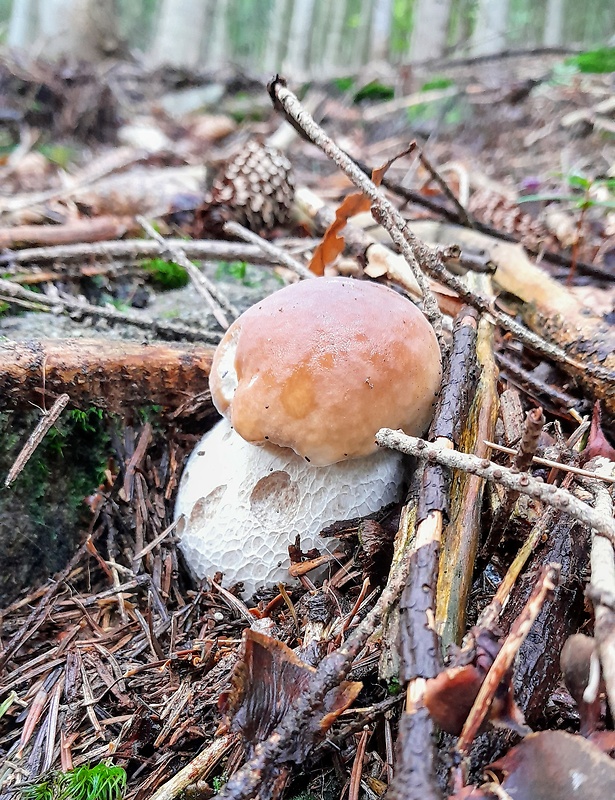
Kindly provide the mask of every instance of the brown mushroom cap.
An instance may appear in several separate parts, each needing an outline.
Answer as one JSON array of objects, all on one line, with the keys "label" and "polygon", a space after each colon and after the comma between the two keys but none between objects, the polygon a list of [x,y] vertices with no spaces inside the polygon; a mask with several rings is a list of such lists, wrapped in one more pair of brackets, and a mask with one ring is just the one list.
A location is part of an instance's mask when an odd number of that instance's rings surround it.
[{"label": "brown mushroom cap", "polygon": [[441,379],[440,351],[433,330],[419,310],[408,300],[383,285],[343,278],[317,278],[285,287],[247,310],[230,326],[215,353],[210,379],[213,402],[242,438],[253,443],[269,443],[291,448],[317,466],[370,454],[377,449],[373,436],[381,427],[400,428],[410,435],[421,435],[428,428]]}]

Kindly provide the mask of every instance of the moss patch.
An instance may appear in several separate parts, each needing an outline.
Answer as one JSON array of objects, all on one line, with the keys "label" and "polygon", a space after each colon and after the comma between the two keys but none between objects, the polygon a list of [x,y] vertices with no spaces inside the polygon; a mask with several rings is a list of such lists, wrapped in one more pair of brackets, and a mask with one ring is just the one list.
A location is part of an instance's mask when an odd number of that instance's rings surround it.
[{"label": "moss patch", "polygon": [[90,514],[83,500],[99,486],[109,451],[109,441],[104,420],[96,409],[86,412],[67,412],[47,435],[11,488],[3,488],[4,478],[41,415],[38,410],[0,414],[0,483],[0,562],[6,566],[0,573],[0,604],[4,605],[16,597],[22,589],[39,584],[64,567],[80,542],[89,521]]}]

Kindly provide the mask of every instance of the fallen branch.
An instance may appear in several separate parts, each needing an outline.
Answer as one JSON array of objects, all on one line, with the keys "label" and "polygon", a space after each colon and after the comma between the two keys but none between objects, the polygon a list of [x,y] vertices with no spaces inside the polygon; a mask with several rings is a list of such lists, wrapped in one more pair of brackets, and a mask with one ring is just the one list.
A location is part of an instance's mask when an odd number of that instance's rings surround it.
[{"label": "fallen branch", "polygon": [[237,741],[237,735],[228,734],[215,739],[184,767],[164,784],[151,796],[151,800],[173,800],[179,795],[191,784],[206,778]]},{"label": "fallen branch", "polygon": [[277,246],[272,244],[257,234],[253,232],[236,222],[231,221],[224,224],[224,231],[257,246],[267,258],[274,262],[286,267],[303,279],[316,277],[308,268]]},{"label": "fallen branch", "polygon": [[485,459],[481,459],[473,455],[444,449],[427,441],[385,428],[376,433],[376,441],[381,446],[393,448],[407,454],[438,463],[449,468],[468,472],[539,500],[545,504],[557,508],[593,528],[615,544],[615,519],[604,515],[594,508],[579,500],[571,493],[533,477],[526,473],[518,473]]},{"label": "fallen branch", "polygon": [[154,404],[169,409],[176,409],[188,398],[207,389],[213,349],[199,346],[131,342],[120,340],[48,340],[0,343],[0,408],[15,408],[31,403],[44,407],[47,401],[53,401],[65,393],[70,393],[71,405],[83,408],[92,405],[118,414],[139,405]]},{"label": "fallen branch", "polygon": [[[347,176],[365,195],[379,212],[379,221],[386,229],[405,257],[421,290],[425,313],[442,345],[442,318],[437,302],[422,271],[424,255],[418,241],[409,237],[406,223],[399,211],[386,198],[370,178],[365,175],[345,152],[341,150],[307,112],[293,93],[287,89],[284,80],[278,76],[269,84],[268,89],[277,110],[282,110],[290,121],[307,135]],[[428,250],[423,244],[423,249]]]},{"label": "fallen branch", "polygon": [[15,252],[0,253],[0,264],[11,265],[56,261],[60,262],[91,259],[128,259],[151,258],[159,256],[170,247],[181,246],[187,257],[204,260],[244,261],[255,264],[270,263],[270,258],[264,254],[260,247],[231,242],[210,240],[196,240],[169,238],[164,240],[165,244],[164,249],[158,242],[144,239],[115,241],[107,241],[25,249]]},{"label": "fallen branch", "polygon": [[150,331],[161,336],[174,339],[181,338],[191,341],[203,341],[217,343],[220,338],[220,334],[207,331],[201,331],[193,327],[179,323],[172,323],[157,319],[153,319],[133,313],[121,312],[113,308],[93,305],[82,301],[64,297],[49,298],[45,295],[28,290],[18,284],[0,278],[0,299],[9,302],[26,303],[27,307],[46,312],[59,312],[69,315],[80,314],[84,316],[92,316],[115,322],[119,322]]},{"label": "fallen branch", "polygon": [[70,399],[68,394],[61,394],[57,399],[52,407],[48,412],[44,412],[39,422],[15,460],[4,482],[5,487],[9,488],[22,471],[47,433],[57,420],[68,403]]},{"label": "fallen branch", "polygon": [[0,232],[0,249],[11,248],[27,244],[54,245],[60,245],[78,242],[94,242],[121,237],[128,231],[135,228],[132,218],[101,216],[94,219],[82,219],[59,225],[23,225],[5,229]]},{"label": "fallen branch", "polygon": [[181,246],[169,245],[165,239],[152,227],[146,219],[138,215],[136,219],[150,237],[157,241],[163,251],[168,254],[174,263],[185,269],[197,293],[205,300],[216,320],[225,331],[230,324],[224,312],[226,311],[233,319],[239,317],[239,312],[224,296],[214,284],[186,256]]}]

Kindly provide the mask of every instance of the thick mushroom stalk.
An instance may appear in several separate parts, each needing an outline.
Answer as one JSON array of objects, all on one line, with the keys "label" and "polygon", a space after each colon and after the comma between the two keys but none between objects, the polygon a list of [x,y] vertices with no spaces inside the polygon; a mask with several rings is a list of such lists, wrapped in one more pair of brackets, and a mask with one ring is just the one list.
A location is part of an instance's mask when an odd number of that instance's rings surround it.
[{"label": "thick mushroom stalk", "polygon": [[191,568],[198,577],[213,576],[218,570],[224,573],[225,586],[241,581],[248,597],[260,586],[270,586],[289,581],[289,562],[288,547],[300,534],[302,550],[316,548],[325,553],[332,543],[319,537],[321,529],[338,520],[368,515],[399,499],[403,483],[403,464],[398,452],[383,450],[370,456],[323,467],[312,466],[290,449],[271,446],[258,447],[243,440],[231,427],[227,420],[222,420],[201,440],[191,455],[184,472],[176,504],[176,516],[184,515],[178,526],[182,550]]},{"label": "thick mushroom stalk", "polygon": [[326,545],[318,536],[320,530],[334,521],[366,515],[399,498],[403,486],[402,463],[397,455],[378,450],[374,436],[381,427],[399,428],[412,435],[422,435],[429,425],[441,379],[440,351],[432,328],[412,302],[382,285],[342,278],[321,278],[285,287],[249,309],[230,326],[216,351],[209,380],[214,404],[229,422],[220,423],[202,440],[191,457],[181,483],[175,514],[186,515],[180,524],[181,546],[189,563],[199,577],[223,571],[227,584],[242,580],[247,591],[288,578],[288,546],[299,533],[303,550]]}]

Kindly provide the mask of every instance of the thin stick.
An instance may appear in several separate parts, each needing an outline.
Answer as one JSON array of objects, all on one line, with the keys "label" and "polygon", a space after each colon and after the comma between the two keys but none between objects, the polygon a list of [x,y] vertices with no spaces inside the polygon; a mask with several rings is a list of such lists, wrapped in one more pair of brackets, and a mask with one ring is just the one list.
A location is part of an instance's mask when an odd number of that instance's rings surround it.
[{"label": "thin stick", "polygon": [[57,297],[51,298],[24,288],[18,284],[4,279],[0,279],[0,298],[10,302],[24,300],[33,304],[41,311],[52,312],[60,311],[66,314],[73,314],[77,313],[101,318],[116,322],[121,322],[138,328],[150,330],[155,333],[173,338],[180,337],[190,341],[197,341],[218,342],[220,337],[217,333],[199,330],[184,324],[166,322],[158,319],[154,320],[143,316],[119,311],[113,308],[95,306],[85,302],[63,297]]},{"label": "thin stick", "polygon": [[200,260],[224,260],[231,261],[238,260],[254,263],[268,262],[269,258],[264,256],[260,248],[239,243],[213,240],[186,240],[174,238],[167,238],[163,249],[157,241],[144,239],[130,240],[130,239],[40,247],[25,248],[20,250],[0,253],[0,264],[14,265],[54,261],[63,262],[76,260],[84,261],[92,258],[102,260],[152,258],[168,251],[168,247],[181,247],[188,258]]},{"label": "thin stick", "polygon": [[370,734],[370,730],[364,729],[360,736],[352,768],[348,796],[348,800],[359,800],[361,781],[363,770],[363,763],[367,744]]},{"label": "thin stick", "polygon": [[247,242],[254,244],[270,259],[279,264],[285,266],[296,274],[302,279],[312,278],[316,277],[311,271],[300,262],[285,252],[280,248],[272,244],[248,229],[236,222],[231,221],[226,223],[223,228],[225,232],[243,239]]},{"label": "thin stick", "polygon": [[222,306],[235,319],[240,313],[224,298],[214,285],[186,256],[182,248],[178,246],[169,246],[166,241],[150,224],[144,217],[137,215],[136,219],[150,237],[157,241],[162,248],[166,249],[173,262],[185,269],[197,292],[207,303],[217,321],[224,330],[228,329],[230,324],[224,312]]},{"label": "thin stick", "polygon": [[298,99],[284,84],[283,80],[277,77],[269,84],[269,92],[277,109],[282,109],[287,117],[309,137],[347,176],[365,195],[379,212],[379,221],[398,245],[412,270],[422,293],[425,313],[442,343],[442,319],[438,304],[420,267],[416,251],[407,242],[405,235],[406,222],[392,203],[388,201],[371,179],[367,177],[348,155],[338,147],[335,143],[314,120],[301,104]]},{"label": "thin stick", "polygon": [[68,403],[70,399],[69,394],[61,394],[48,412],[44,412],[40,420],[35,429],[31,434],[13,464],[4,482],[5,487],[9,488],[22,471],[48,432],[58,419]]},{"label": "thin stick", "polygon": [[468,227],[475,228],[475,224],[468,214],[464,207],[452,191],[445,180],[441,176],[429,160],[421,147],[417,145],[417,150],[419,159],[435,181],[456,209],[462,223]]},{"label": "thin stick", "polygon": [[414,456],[441,464],[449,468],[471,473],[537,499],[566,513],[594,529],[615,544],[615,520],[601,513],[587,504],[579,500],[571,493],[551,484],[547,484],[525,473],[516,473],[509,469],[473,455],[443,449],[424,440],[385,428],[376,433],[376,441],[380,446],[389,447]]},{"label": "thin stick", "polygon": [[[534,456],[532,462],[539,465],[545,466],[583,477],[598,479],[608,483],[615,484],[615,477],[597,472],[595,473],[591,471],[563,463],[543,458],[538,456]],[[496,443],[485,440],[484,444],[494,450],[511,455],[516,455],[516,450]]]},{"label": "thin stick", "polygon": [[151,800],[173,800],[190,784],[207,777],[236,741],[236,735],[227,735],[216,738],[200,753],[182,769],[165,783],[152,795]]},{"label": "thin stick", "polygon": [[[594,603],[595,621],[595,635],[609,706],[613,714],[615,710],[615,611],[598,601]],[[612,542],[597,534],[597,530],[592,530],[590,562],[591,566],[591,578],[590,587],[594,596],[615,591],[615,556]],[[594,494],[596,509],[606,516],[613,516],[613,501],[607,488],[597,483],[588,481],[587,485]],[[596,471],[603,474],[613,474],[615,464],[602,457],[595,460]]]},{"label": "thin stick", "polygon": [[503,676],[513,663],[515,657],[528,634],[532,625],[543,606],[549,592],[555,588],[559,573],[559,565],[551,564],[544,567],[539,580],[525,606],[511,627],[510,631],[488,672],[482,684],[460,735],[456,748],[458,753],[465,757],[489,709],[496,690]]}]

